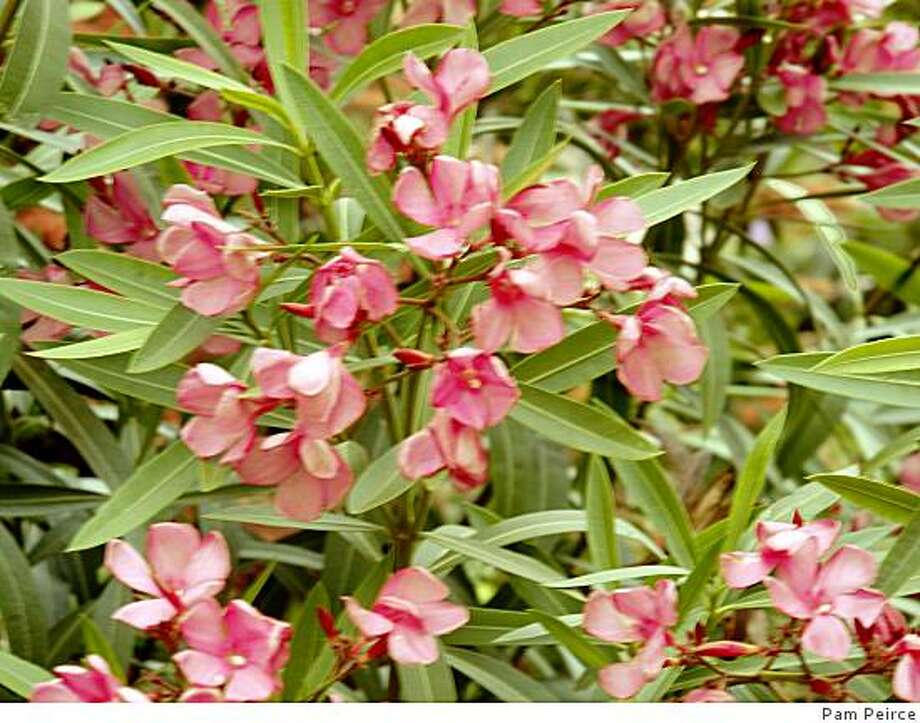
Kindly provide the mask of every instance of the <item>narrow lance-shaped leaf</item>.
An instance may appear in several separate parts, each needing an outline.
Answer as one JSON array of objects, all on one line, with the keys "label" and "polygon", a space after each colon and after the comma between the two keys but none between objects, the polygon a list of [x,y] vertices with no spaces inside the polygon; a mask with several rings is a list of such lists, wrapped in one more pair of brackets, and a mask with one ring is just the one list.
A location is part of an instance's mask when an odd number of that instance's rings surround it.
[{"label": "narrow lance-shaped leaf", "polygon": [[220,318],[201,316],[180,303],[175,306],[150,333],[143,345],[134,355],[128,368],[129,373],[142,373],[156,370],[180,360],[208,339],[216,330],[220,323]]},{"label": "narrow lance-shaped leaf", "polygon": [[22,658],[33,661],[42,661],[47,645],[47,626],[43,604],[39,596],[28,560],[11,534],[0,523],[0,616],[12,653]]},{"label": "narrow lance-shaped leaf", "polygon": [[588,462],[586,478],[585,508],[588,522],[587,537],[588,547],[595,569],[603,570],[619,567],[618,558],[613,491],[610,477],[603,459],[597,456],[591,456]]},{"label": "narrow lance-shaped leaf", "polygon": [[553,146],[556,135],[556,122],[561,91],[561,81],[556,81],[545,90],[530,106],[507,151],[501,165],[502,178],[506,180],[517,178],[531,163],[549,153]]}]

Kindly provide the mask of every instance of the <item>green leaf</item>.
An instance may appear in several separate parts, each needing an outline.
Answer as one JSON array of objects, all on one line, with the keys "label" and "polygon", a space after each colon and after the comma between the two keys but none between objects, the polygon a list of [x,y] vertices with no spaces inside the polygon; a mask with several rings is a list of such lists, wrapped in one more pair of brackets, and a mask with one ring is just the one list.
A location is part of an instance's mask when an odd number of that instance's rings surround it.
[{"label": "green leaf", "polygon": [[920,209],[920,178],[915,178],[883,187],[858,197],[862,201],[878,207],[900,209]]},{"label": "green leaf", "polygon": [[606,414],[591,407],[568,398],[525,384],[518,384],[522,396],[510,412],[510,417],[551,440],[572,448],[617,459],[639,460],[657,455],[660,451],[655,443],[631,427],[623,420],[612,413]]},{"label": "green leaf", "polygon": [[625,487],[629,498],[633,500],[657,529],[665,538],[670,556],[681,566],[693,568],[696,554],[692,529],[687,511],[660,463],[656,460],[633,462],[615,459],[613,463],[617,478]]},{"label": "green leaf", "polygon": [[35,352],[29,354],[38,358],[55,360],[66,359],[88,359],[121,354],[138,349],[146,342],[152,331],[151,327],[145,326],[81,342],[61,345]]},{"label": "green leaf", "polygon": [[229,508],[204,515],[208,519],[274,527],[282,527],[329,532],[382,532],[383,528],[373,523],[361,519],[333,513],[326,513],[317,519],[306,522],[285,517],[275,512],[273,508],[267,505],[248,505]]},{"label": "green leaf", "polygon": [[[183,122],[181,117],[148,108],[144,106],[120,100],[76,93],[60,93],[47,113],[49,117],[104,139],[113,139],[127,131],[157,124]],[[263,154],[258,154],[245,148],[228,146],[179,153],[179,158],[197,163],[213,166],[256,177],[281,186],[295,188],[302,185],[302,181],[284,166]]]},{"label": "green leaf", "polygon": [[920,304],[920,270],[912,266],[909,262],[890,252],[869,243],[850,241],[843,244],[843,248],[854,260],[860,269],[873,277],[880,287],[891,292],[908,303]]},{"label": "green leaf", "polygon": [[533,619],[540,624],[565,648],[574,655],[587,667],[593,669],[598,669],[608,665],[611,661],[609,657],[596,646],[589,642],[587,638],[565,623],[554,617],[538,610],[531,610],[527,611]]},{"label": "green leaf", "polygon": [[910,520],[900,533],[895,543],[886,555],[880,567],[877,578],[873,586],[888,596],[894,596],[905,582],[920,571],[920,510],[914,512]]},{"label": "green leaf", "polygon": [[24,0],[19,15],[16,37],[8,51],[0,80],[0,114],[8,118],[43,112],[59,90],[65,75],[71,41],[70,23],[59,2],[52,0]]},{"label": "green leaf", "polygon": [[317,612],[320,608],[331,610],[329,595],[321,582],[317,582],[310,591],[293,625],[294,633],[291,641],[290,656],[282,674],[283,684],[282,699],[287,702],[299,701],[300,686],[306,677],[307,671],[326,643],[325,635],[319,623]]},{"label": "green leaf", "polygon": [[585,508],[588,523],[587,534],[587,542],[590,558],[595,568],[602,570],[619,567],[615,522],[615,506],[611,482],[604,459],[592,455],[588,462],[586,477]]},{"label": "green leaf", "polygon": [[725,322],[717,316],[713,316],[699,325],[700,338],[708,350],[708,356],[701,380],[702,423],[704,431],[709,432],[715,425],[723,413],[727,400],[727,389],[732,377],[732,356]]},{"label": "green leaf", "polygon": [[334,102],[343,103],[354,93],[378,79],[400,70],[406,53],[411,52],[423,60],[438,55],[457,44],[465,31],[464,27],[441,23],[418,25],[389,32],[366,46],[358,56],[348,64],[337,80],[329,95]]},{"label": "green leaf", "polygon": [[215,146],[240,145],[269,145],[294,150],[285,143],[246,129],[221,123],[182,120],[173,122],[164,122],[128,131],[86,151],[73,158],[41,179],[48,183],[65,183],[87,179],[144,164],[166,157]]},{"label": "green leaf", "polygon": [[501,701],[510,703],[559,702],[558,698],[542,683],[529,677],[499,658],[459,648],[447,648],[444,654],[448,664],[490,692]]},{"label": "green leaf", "polygon": [[616,11],[595,14],[557,24],[516,37],[493,46],[483,53],[492,73],[492,83],[488,93],[495,93],[526,78],[535,73],[543,70],[550,64],[570,56],[607,33],[627,16],[628,12]]},{"label": "green leaf", "polygon": [[598,192],[598,201],[615,196],[623,196],[631,198],[636,198],[661,188],[670,176],[668,172],[647,172],[630,176],[605,186]]},{"label": "green leaf", "polygon": [[432,665],[408,665],[396,664],[400,685],[400,699],[405,702],[426,703],[457,703],[457,693],[451,669],[442,654]]},{"label": "green leaf", "polygon": [[97,358],[90,361],[75,359],[58,360],[58,364],[97,384],[104,389],[164,407],[172,408],[177,405],[175,391],[187,368],[178,365],[174,365],[144,374],[131,374],[127,373],[128,355]]},{"label": "green leaf", "polygon": [[243,83],[215,72],[206,69],[196,64],[181,60],[172,56],[116,42],[107,42],[106,45],[129,60],[139,65],[148,67],[158,76],[164,78],[172,78],[187,81],[205,88],[219,91],[230,90],[252,93],[251,88]]},{"label": "green leaf", "polygon": [[245,82],[248,77],[232,53],[228,44],[224,42],[217,32],[194,7],[186,0],[152,0],[153,7],[162,12],[170,18],[203,50],[216,62],[221,72],[226,75]]},{"label": "green leaf", "polygon": [[311,79],[302,72],[289,66],[285,66],[286,84],[294,107],[289,109],[296,127],[315,144],[317,150],[331,170],[342,180],[343,188],[361,204],[371,221],[391,240],[399,240],[403,238],[402,228],[392,209],[390,184],[384,176],[371,177],[367,170],[363,145],[356,131],[348,119]]},{"label": "green leaf", "polygon": [[149,326],[158,323],[163,315],[163,310],[149,304],[86,288],[19,279],[3,278],[0,282],[0,295],[32,311],[72,325],[112,332],[131,330],[139,326]]},{"label": "green leaf", "polygon": [[0,684],[22,698],[29,698],[34,687],[41,683],[53,680],[55,676],[49,672],[38,666],[0,649]]},{"label": "green leaf", "polygon": [[906,371],[920,368],[920,336],[906,336],[875,341],[851,347],[836,353],[814,366],[814,371],[835,374],[874,374],[886,372]]},{"label": "green leaf", "polygon": [[564,578],[561,574],[544,564],[528,556],[467,538],[456,537],[440,531],[422,532],[424,538],[432,541],[443,547],[511,574],[542,584],[558,581]]},{"label": "green leaf", "polygon": [[766,482],[768,470],[782,436],[786,419],[785,407],[765,426],[756,439],[739,474],[732,496],[727,528],[722,549],[728,551],[734,550],[742,534],[749,524],[752,513]]},{"label": "green leaf", "polygon": [[920,73],[912,72],[876,72],[864,74],[848,74],[831,82],[831,88],[840,91],[863,92],[886,96],[891,95],[915,95],[920,94]]},{"label": "green leaf", "polygon": [[555,143],[558,107],[561,96],[561,81],[557,80],[546,89],[530,106],[513,138],[501,164],[501,175],[504,180],[516,179],[520,175],[533,163],[549,153]]},{"label": "green leaf", "polygon": [[360,514],[376,508],[398,497],[415,484],[415,480],[409,480],[402,475],[397,464],[399,447],[393,447],[381,456],[373,460],[356,481],[347,499],[346,508],[351,514]]},{"label": "green leaf", "polygon": [[34,580],[29,562],[13,537],[4,525],[0,524],[0,615],[11,652],[18,657],[33,661],[42,660],[47,646],[45,611]]},{"label": "green leaf", "polygon": [[95,547],[128,533],[147,522],[196,485],[199,477],[199,461],[181,441],[176,441],[136,470],[96,512],[92,518],[83,525],[70,543],[69,550],[74,551]]},{"label": "green leaf", "polygon": [[129,373],[144,373],[159,369],[180,360],[213,335],[220,323],[220,317],[209,317],[200,315],[179,303],[174,306],[151,332],[141,348],[134,354],[128,368]]},{"label": "green leaf", "polygon": [[910,524],[920,508],[920,495],[903,488],[862,477],[839,474],[817,474],[808,478],[821,484],[861,509],[865,509],[893,522],[901,524]]},{"label": "green leaf", "polygon": [[168,309],[173,306],[178,298],[179,291],[167,285],[179,278],[173,271],[163,266],[128,255],[100,250],[80,250],[68,251],[56,256],[55,260],[78,274],[106,288],[128,297],[159,307]]},{"label": "green leaf", "polygon": [[[511,373],[520,382],[525,382],[549,391],[562,391],[573,388],[612,371],[616,365],[615,352],[616,332],[611,325],[605,322],[595,322],[571,334],[560,342],[542,351],[527,357],[513,367]],[[704,322],[718,312],[738,291],[738,284],[706,284],[697,288],[698,297],[689,301],[688,306],[691,315],[698,324]],[[625,313],[635,308],[634,306],[621,310]]]},{"label": "green leaf", "polygon": [[753,168],[752,164],[746,166],[704,175],[689,180],[681,181],[669,186],[643,194],[635,200],[645,216],[647,226],[653,226],[694,208],[744,179]]},{"label": "green leaf", "polygon": [[14,371],[56,423],[62,432],[77,449],[94,473],[112,486],[117,486],[130,475],[131,463],[107,427],[91,410],[83,398],[78,394],[43,361],[20,355],[14,358],[13,367]]},{"label": "green leaf", "polygon": [[124,679],[125,675],[118,658],[111,643],[93,619],[84,615],[81,620],[81,629],[86,653],[98,655],[108,663],[114,675],[118,678]]},{"label": "green leaf", "polygon": [[608,583],[639,580],[651,577],[663,577],[668,576],[683,577],[689,574],[691,570],[681,567],[662,565],[640,565],[636,566],[605,570],[576,577],[553,583],[547,583],[546,587],[557,588],[568,588],[587,587],[595,585],[604,585]]},{"label": "green leaf", "polygon": [[[813,226],[814,232],[823,242],[847,287],[854,292],[858,289],[855,265],[852,260],[844,251],[842,245],[846,238],[845,233],[840,227],[836,217],[827,205],[820,199],[809,198],[795,201],[794,205]],[[770,188],[785,198],[793,200],[808,194],[807,190],[800,186],[784,180],[775,178],[764,181]]]},{"label": "green leaf", "polygon": [[71,513],[94,508],[105,501],[105,497],[95,493],[71,488],[29,484],[13,484],[11,485],[0,485],[0,517],[21,518],[39,517],[61,513]]}]

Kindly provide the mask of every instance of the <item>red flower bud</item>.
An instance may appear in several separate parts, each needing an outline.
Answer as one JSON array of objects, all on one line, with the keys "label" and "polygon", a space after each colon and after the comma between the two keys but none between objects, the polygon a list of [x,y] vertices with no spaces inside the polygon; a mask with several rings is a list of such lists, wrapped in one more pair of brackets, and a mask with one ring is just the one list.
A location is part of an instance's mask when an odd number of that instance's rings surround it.
[{"label": "red flower bud", "polygon": [[319,623],[328,639],[334,639],[339,637],[340,633],[335,624],[335,619],[331,612],[327,609],[322,607],[317,607],[316,613]]},{"label": "red flower bud", "polygon": [[736,641],[723,640],[705,643],[695,648],[694,651],[697,655],[710,657],[727,658],[734,658],[761,653],[761,648],[755,645]]},{"label": "red flower bud", "polygon": [[433,365],[435,361],[435,357],[429,354],[414,349],[406,348],[400,348],[393,351],[393,356],[402,364],[412,369],[424,369]]},{"label": "red flower bud", "polygon": [[313,318],[314,312],[314,308],[312,304],[290,303],[283,303],[279,306],[285,310],[297,316],[308,318]]},{"label": "red flower bud", "polygon": [[371,660],[382,657],[387,654],[387,643],[386,638],[379,638],[370,647],[367,652],[368,659]]}]

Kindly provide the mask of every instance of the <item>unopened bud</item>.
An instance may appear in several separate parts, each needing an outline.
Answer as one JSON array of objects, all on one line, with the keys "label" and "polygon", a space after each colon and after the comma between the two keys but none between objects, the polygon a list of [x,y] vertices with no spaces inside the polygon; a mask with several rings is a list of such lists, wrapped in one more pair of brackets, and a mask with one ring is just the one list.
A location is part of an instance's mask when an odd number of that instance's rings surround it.
[{"label": "unopened bud", "polygon": [[322,607],[317,607],[316,613],[319,623],[328,639],[334,639],[339,637],[340,633],[335,624],[335,619],[331,612],[327,609]]},{"label": "unopened bud", "polygon": [[300,317],[307,318],[313,318],[314,314],[314,308],[312,304],[290,303],[282,303],[280,306],[286,311]]},{"label": "unopened bud", "polygon": [[400,348],[393,351],[393,356],[403,365],[411,369],[426,369],[433,365],[436,360],[434,356],[415,349],[407,348]]},{"label": "unopened bud", "polygon": [[757,654],[761,652],[761,648],[756,645],[735,641],[724,640],[705,643],[696,647],[694,651],[697,655],[709,657],[728,658],[734,658]]}]

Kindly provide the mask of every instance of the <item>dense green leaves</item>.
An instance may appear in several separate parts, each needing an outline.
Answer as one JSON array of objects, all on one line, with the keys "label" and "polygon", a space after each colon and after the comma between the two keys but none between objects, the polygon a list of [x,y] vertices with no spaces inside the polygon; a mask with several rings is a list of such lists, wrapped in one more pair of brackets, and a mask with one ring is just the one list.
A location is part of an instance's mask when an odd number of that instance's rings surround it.
[{"label": "dense green leaves", "polygon": [[485,688],[500,701],[521,703],[536,702],[553,702],[558,700],[547,687],[534,680],[499,658],[491,657],[483,654],[457,648],[448,648],[445,652],[446,659],[450,666],[456,669]]},{"label": "dense green leaves", "polygon": [[178,361],[208,339],[216,330],[220,322],[219,318],[202,316],[180,304],[175,305],[149,334],[141,347],[133,357],[128,369],[129,373],[142,373],[156,370]]},{"label": "dense green leaves", "polygon": [[28,560],[17,542],[4,526],[0,523],[0,616],[12,653],[27,660],[42,661],[47,645],[47,624],[44,607],[39,595]]}]

